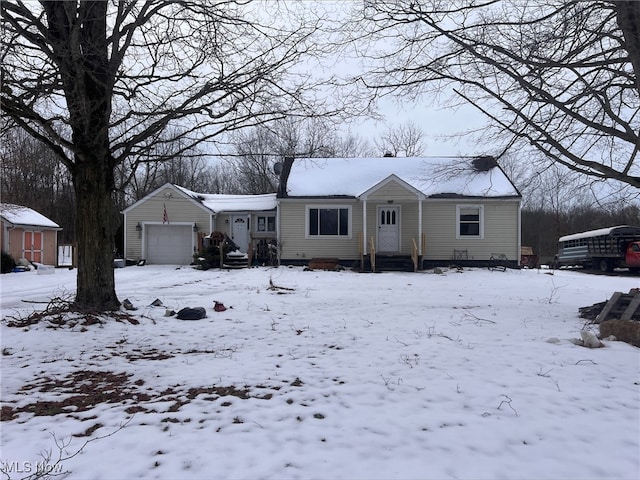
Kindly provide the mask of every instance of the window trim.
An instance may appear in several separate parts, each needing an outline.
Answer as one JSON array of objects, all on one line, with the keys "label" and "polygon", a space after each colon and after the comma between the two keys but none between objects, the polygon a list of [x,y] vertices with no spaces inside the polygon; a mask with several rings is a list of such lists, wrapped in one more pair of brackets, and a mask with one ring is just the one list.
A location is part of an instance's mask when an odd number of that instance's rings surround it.
[{"label": "window trim", "polygon": [[[256,233],[265,234],[271,234],[277,232],[276,215],[274,214],[258,214],[256,216],[255,223]],[[260,230],[260,221],[259,223],[260,218],[265,218],[265,230]],[[273,230],[268,229],[269,223],[269,218],[273,218]]]},{"label": "window trim", "polygon": [[[484,239],[484,205],[478,204],[461,204],[456,206],[456,239]],[[479,224],[479,235],[465,235],[461,234],[460,230],[461,222],[461,211],[465,209],[475,209],[478,208]]]},{"label": "window trim", "polygon": [[[336,204],[309,204],[305,206],[305,239],[334,239],[347,240],[352,238],[352,228],[353,224],[352,213],[352,205]],[[326,209],[333,210],[347,209],[347,235],[340,235],[339,233],[336,235],[323,235],[319,233],[316,235],[310,235],[310,209],[322,210]]]}]

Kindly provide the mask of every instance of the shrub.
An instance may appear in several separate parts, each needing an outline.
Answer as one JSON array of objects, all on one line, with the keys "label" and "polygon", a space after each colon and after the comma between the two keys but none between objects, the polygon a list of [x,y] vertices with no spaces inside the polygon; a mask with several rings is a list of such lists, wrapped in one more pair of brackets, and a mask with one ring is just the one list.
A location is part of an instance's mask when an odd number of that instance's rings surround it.
[{"label": "shrub", "polygon": [[198,265],[200,269],[206,270],[212,268],[220,267],[220,251],[219,247],[210,246],[204,248],[196,254],[194,256],[194,264]]},{"label": "shrub", "polygon": [[16,263],[12,257],[6,252],[2,250],[1,255],[1,273],[7,273],[11,272],[16,265]]}]

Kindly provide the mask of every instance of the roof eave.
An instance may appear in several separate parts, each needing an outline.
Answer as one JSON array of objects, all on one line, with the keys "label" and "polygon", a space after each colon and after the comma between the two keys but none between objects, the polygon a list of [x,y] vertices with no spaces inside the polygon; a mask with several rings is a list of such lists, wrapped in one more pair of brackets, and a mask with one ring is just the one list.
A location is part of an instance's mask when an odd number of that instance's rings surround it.
[{"label": "roof eave", "polygon": [[337,200],[350,199],[357,199],[358,197],[351,195],[302,195],[298,196],[292,195],[288,195],[285,197],[279,197],[278,196],[279,200],[294,199],[329,199],[327,200],[333,199]]},{"label": "roof eave", "polygon": [[495,199],[520,199],[523,197],[520,195],[494,195],[490,196],[484,195],[469,195],[453,193],[439,193],[435,194],[427,195],[427,198],[434,199],[482,199],[486,200]]},{"label": "roof eave", "polygon": [[34,229],[43,229],[50,230],[61,231],[64,229],[60,226],[40,225],[32,224],[14,223],[3,219],[4,222],[9,225],[13,228]]}]

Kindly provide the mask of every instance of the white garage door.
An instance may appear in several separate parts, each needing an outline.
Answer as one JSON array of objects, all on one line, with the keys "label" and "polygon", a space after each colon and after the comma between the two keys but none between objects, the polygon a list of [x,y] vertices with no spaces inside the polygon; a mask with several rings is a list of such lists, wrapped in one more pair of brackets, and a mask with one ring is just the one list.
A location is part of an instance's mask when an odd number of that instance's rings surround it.
[{"label": "white garage door", "polygon": [[188,225],[148,225],[146,228],[146,259],[148,264],[170,264],[185,265],[190,264],[193,260],[193,236],[192,227]]}]

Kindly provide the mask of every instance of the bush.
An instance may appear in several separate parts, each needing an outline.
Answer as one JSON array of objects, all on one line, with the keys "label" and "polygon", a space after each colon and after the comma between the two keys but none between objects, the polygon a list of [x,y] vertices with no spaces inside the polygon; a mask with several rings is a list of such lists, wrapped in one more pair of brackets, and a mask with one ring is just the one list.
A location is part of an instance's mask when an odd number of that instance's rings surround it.
[{"label": "bush", "polygon": [[202,249],[201,251],[194,255],[194,264],[198,265],[200,269],[206,270],[212,268],[220,267],[220,251],[219,247],[208,246]]},{"label": "bush", "polygon": [[16,266],[16,262],[14,260],[9,254],[2,250],[1,255],[1,273],[8,273],[12,271]]}]

